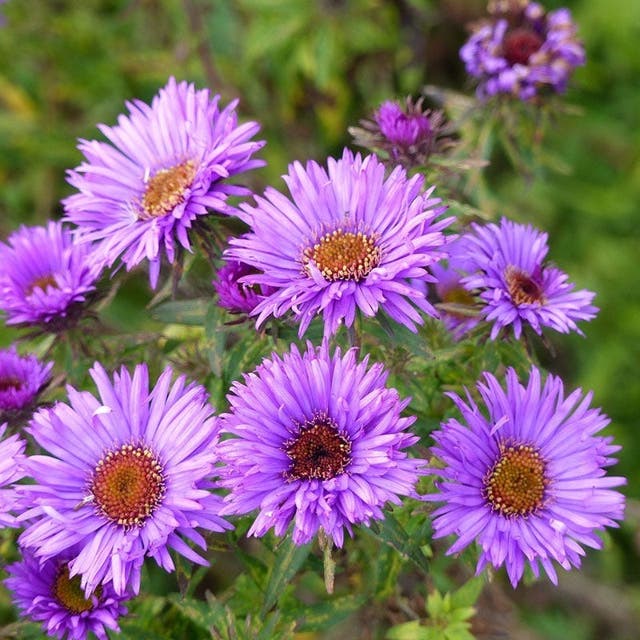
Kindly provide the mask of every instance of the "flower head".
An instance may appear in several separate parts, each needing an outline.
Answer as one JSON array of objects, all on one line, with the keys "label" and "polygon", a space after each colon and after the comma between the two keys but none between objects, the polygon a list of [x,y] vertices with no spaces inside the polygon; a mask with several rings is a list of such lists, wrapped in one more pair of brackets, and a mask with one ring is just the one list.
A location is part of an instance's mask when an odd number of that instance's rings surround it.
[{"label": "flower head", "polygon": [[24,464],[24,452],[26,445],[25,441],[15,434],[2,440],[8,425],[5,423],[0,426],[0,524],[7,526],[15,525],[15,519],[10,512],[16,509],[17,505],[15,492],[13,488],[7,486],[25,477]]},{"label": "flower head", "polygon": [[189,540],[204,549],[207,545],[195,527],[220,532],[230,526],[218,515],[222,499],[211,493],[218,429],[205,389],[180,377],[172,384],[172,371],[167,368],[150,391],[146,365],[137,365],[132,376],[124,368],[111,379],[97,362],[90,371],[100,397],[68,387],[69,405],[61,403],[35,414],[28,430],[47,455],[32,456],[25,465],[35,484],[20,487],[21,498],[29,507],[21,517],[29,523],[19,541],[22,545],[32,549],[38,558],[47,560],[73,547],[77,549],[69,563],[71,577],[80,574],[82,587],[88,595],[100,585],[112,580],[117,593],[122,594],[129,586],[137,594],[142,560],[148,555],[169,572],[174,567],[169,548],[200,564],[207,564],[183,539]]},{"label": "flower head", "polygon": [[103,269],[103,261],[97,256],[92,244],[74,244],[71,231],[60,223],[51,221],[45,226],[27,227],[23,226],[9,236],[7,244],[0,243],[0,308],[5,312],[7,325],[37,325],[46,330],[56,332],[74,325],[81,316],[83,311],[96,295],[96,283]]},{"label": "flower head", "polygon": [[234,435],[219,445],[220,454],[225,464],[221,483],[231,490],[224,513],[243,514],[259,510],[248,535],[262,536],[271,528],[281,536],[293,522],[293,539],[296,544],[306,544],[321,529],[339,546],[343,545],[344,529],[352,534],[352,525],[384,518],[382,508],[388,502],[398,504],[401,496],[414,494],[414,486],[425,461],[408,457],[405,450],[419,439],[406,430],[416,419],[399,415],[410,401],[400,399],[396,390],[385,387],[387,374],[379,363],[369,367],[367,361],[357,362],[354,349],[342,355],[338,348],[331,356],[326,342],[316,349],[310,343],[306,352],[300,353],[294,345],[282,358],[275,354],[245,378],[244,384],[236,381],[229,396],[230,412],[221,416],[223,433]]},{"label": "flower head", "polygon": [[253,266],[263,273],[243,278],[247,282],[275,288],[251,313],[258,315],[259,326],[270,314],[278,318],[291,309],[300,323],[299,334],[303,335],[314,316],[323,315],[325,336],[337,332],[341,323],[352,326],[357,310],[370,317],[382,310],[394,320],[415,331],[415,324],[424,322],[417,310],[436,315],[420,287],[413,286],[412,281],[433,281],[426,268],[445,255],[444,247],[446,239],[442,232],[452,219],[434,220],[444,209],[435,207],[439,201],[430,198],[432,190],[422,194],[423,177],[418,176],[408,179],[404,170],[397,166],[386,179],[384,165],[371,155],[364,159],[345,150],[341,159],[329,158],[327,170],[312,161],[304,167],[297,162],[291,165],[285,179],[291,193],[291,199],[269,187],[263,197],[256,197],[257,206],[242,205],[252,229],[245,237],[232,239],[228,256]]},{"label": "flower head", "polygon": [[548,250],[547,235],[528,225],[521,225],[503,218],[499,224],[472,225],[473,232],[464,237],[468,248],[466,264],[470,274],[461,281],[470,292],[477,290],[485,306],[481,313],[489,321],[494,323],[490,338],[495,339],[502,328],[511,327],[519,339],[524,324],[528,324],[540,335],[544,325],[565,334],[572,330],[582,334],[575,321],[592,319],[599,309],[591,305],[595,293],[585,290],[574,291],[574,285],[568,282],[568,276],[560,270],[544,264]]},{"label": "flower head", "polygon": [[249,314],[265,296],[261,293],[262,289],[245,283],[241,279],[257,272],[257,270],[242,262],[234,260],[226,260],[224,265],[217,270],[217,277],[212,283],[218,295],[218,304],[232,313],[240,313]]},{"label": "flower head", "polygon": [[88,596],[81,589],[79,576],[71,577],[68,563],[73,554],[67,553],[50,559],[42,563],[28,550],[23,549],[23,559],[6,567],[9,576],[4,583],[12,593],[12,597],[21,615],[42,623],[43,630],[49,635],[64,640],[85,640],[91,632],[100,640],[108,640],[107,629],[119,632],[118,618],[128,612],[123,603],[127,597],[116,594],[111,584],[100,585],[94,593]]},{"label": "flower head", "polygon": [[466,401],[455,394],[450,394],[465,422],[451,419],[432,435],[436,444],[432,452],[444,465],[431,471],[444,479],[437,486],[439,493],[426,498],[446,503],[433,513],[433,523],[437,538],[453,534],[459,537],[447,553],[457,553],[476,540],[482,549],[477,567],[478,573],[487,563],[497,567],[504,564],[514,588],[520,579],[527,562],[537,577],[540,564],[554,584],[557,580],[553,560],[565,569],[579,566],[584,546],[599,548],[603,545],[597,532],[623,518],[624,496],[611,488],[625,484],[624,478],[605,476],[605,468],[616,462],[610,455],[620,449],[609,438],[595,435],[610,422],[599,410],[589,408],[592,393],[583,398],[580,388],[565,398],[562,380],[550,374],[542,386],[539,370],[533,367],[526,387],[520,383],[514,370],[508,368],[505,391],[491,373],[485,373],[485,382],[477,385],[487,412],[480,409],[468,394]]},{"label": "flower head", "polygon": [[569,79],[575,68],[585,62],[584,48],[576,36],[576,28],[568,9],[558,9],[547,14],[538,3],[519,0],[513,0],[506,2],[497,2],[492,19],[480,25],[472,34],[469,40],[462,48],[460,54],[468,73],[479,80],[477,92],[482,99],[498,94],[512,94],[523,100],[530,100],[545,90],[560,93],[565,91]]},{"label": "flower head", "polygon": [[414,101],[408,96],[404,106],[394,101],[384,101],[373,115],[371,120],[360,120],[361,128],[355,127],[349,128],[356,144],[373,151],[382,150],[386,152],[392,162],[399,163],[408,168],[427,164],[429,157],[451,145],[451,140],[444,135],[445,119],[443,112],[423,109],[423,98]]},{"label": "flower head", "polygon": [[18,417],[31,410],[38,395],[49,382],[53,361],[43,365],[34,355],[21,356],[17,351],[15,346],[11,346],[8,350],[0,350],[0,420],[4,420],[10,417]]},{"label": "flower head", "polygon": [[156,287],[163,248],[169,263],[174,262],[178,245],[190,250],[188,233],[195,220],[213,210],[224,214],[235,211],[226,203],[228,195],[247,195],[249,190],[226,182],[229,177],[265,164],[251,157],[263,146],[263,142],[250,140],[260,127],[254,122],[237,125],[236,100],[220,111],[218,94],[210,98],[209,90],[196,90],[193,85],[171,79],[152,101],[151,106],[137,100],[126,104],[130,113],[119,117],[117,127],[99,125],[99,129],[111,143],[81,140],[79,147],[87,160],[68,175],[68,181],[80,191],[64,200],[66,219],[78,225],[80,231],[87,239],[104,241],[103,250],[110,266],[120,257],[129,270],[146,258],[150,263],[150,279],[152,287]]}]

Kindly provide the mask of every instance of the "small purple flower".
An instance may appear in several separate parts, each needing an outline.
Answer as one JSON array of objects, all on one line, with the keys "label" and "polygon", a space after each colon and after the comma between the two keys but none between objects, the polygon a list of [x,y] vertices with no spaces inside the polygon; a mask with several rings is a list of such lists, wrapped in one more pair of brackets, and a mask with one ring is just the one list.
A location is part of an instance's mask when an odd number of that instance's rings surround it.
[{"label": "small purple flower", "polygon": [[100,640],[108,640],[107,629],[119,632],[118,618],[126,614],[127,610],[123,603],[128,597],[117,595],[110,584],[100,585],[92,595],[86,596],[80,586],[80,576],[71,577],[68,562],[71,556],[67,553],[41,563],[29,550],[23,549],[23,559],[6,567],[9,577],[4,581],[21,615],[42,623],[42,628],[49,636],[65,640],[85,640],[91,632]]},{"label": "small purple flower", "polygon": [[180,377],[172,384],[172,370],[167,368],[150,391],[147,365],[137,365],[132,377],[124,367],[112,380],[97,362],[90,371],[100,397],[68,387],[69,405],[60,402],[50,409],[37,412],[27,430],[49,455],[38,455],[27,459],[26,466],[35,483],[19,488],[21,500],[30,507],[20,517],[29,524],[19,539],[22,545],[32,549],[41,562],[73,548],[78,549],[69,561],[70,577],[81,574],[81,585],[87,595],[111,580],[116,592],[121,595],[129,588],[135,593],[139,592],[140,570],[144,558],[149,555],[168,572],[175,568],[168,549],[173,549],[195,563],[208,564],[183,539],[188,540],[205,550],[206,543],[196,526],[213,532],[231,528],[218,514],[223,500],[209,491],[215,486],[211,479],[217,461],[216,446],[219,428],[205,389]]},{"label": "small purple flower", "polygon": [[565,91],[570,77],[576,67],[585,63],[585,54],[583,46],[576,37],[576,28],[568,9],[558,9],[547,14],[538,2],[515,2],[501,3],[491,20],[480,25],[473,33],[460,52],[468,73],[479,80],[477,93],[480,98],[487,98],[497,94],[512,94],[523,100],[530,100],[546,89],[560,94]]},{"label": "small purple flower", "polygon": [[147,258],[150,263],[150,280],[152,287],[156,288],[163,249],[169,262],[173,264],[180,247],[190,250],[189,231],[196,220],[211,210],[228,214],[236,211],[226,203],[228,195],[248,195],[248,189],[226,182],[229,177],[263,165],[263,161],[251,158],[265,143],[251,140],[260,128],[254,121],[238,126],[236,110],[237,99],[220,111],[218,94],[211,98],[208,90],[196,90],[193,85],[171,79],[153,100],[150,106],[138,100],[126,103],[130,113],[119,117],[117,127],[99,125],[99,129],[111,143],[81,140],[79,148],[88,160],[68,174],[68,181],[80,191],[64,200],[66,219],[79,226],[79,231],[86,239],[104,241],[103,249],[110,266],[120,257],[129,270]]},{"label": "small purple flower", "polygon": [[227,256],[256,268],[261,274],[244,277],[241,281],[275,288],[253,311],[260,326],[269,315],[279,317],[292,310],[299,322],[299,336],[303,335],[313,318],[319,314],[323,315],[325,336],[334,334],[343,322],[348,328],[353,324],[357,310],[370,318],[382,310],[395,321],[414,331],[423,320],[418,310],[431,315],[437,315],[421,288],[412,284],[417,281],[433,281],[426,267],[447,255],[443,247],[447,241],[441,230],[451,223],[451,218],[435,221],[444,208],[436,206],[440,200],[430,198],[433,188],[422,194],[423,177],[417,175],[409,179],[402,167],[396,167],[387,178],[384,165],[372,154],[364,159],[345,150],[341,159],[328,158],[327,170],[312,161],[304,167],[298,162],[291,165],[285,179],[291,193],[291,199],[269,187],[263,197],[256,196],[257,207],[241,204],[252,230],[244,237],[231,240]]},{"label": "small purple flower", "polygon": [[96,283],[103,269],[103,261],[97,256],[92,244],[74,244],[71,231],[60,223],[51,221],[44,227],[21,227],[10,235],[6,244],[0,242],[0,308],[5,312],[7,325],[39,326],[48,331],[57,332],[75,325],[85,308],[96,296]]},{"label": "small purple flower", "polygon": [[538,577],[540,564],[554,584],[558,581],[552,560],[567,570],[580,566],[584,546],[600,549],[602,542],[596,532],[615,525],[623,517],[624,496],[611,488],[625,484],[625,478],[606,476],[605,468],[616,462],[610,456],[620,449],[609,437],[596,436],[610,421],[599,410],[589,408],[593,394],[583,396],[580,388],[565,398],[562,380],[550,374],[542,387],[540,372],[533,367],[526,387],[520,384],[514,369],[507,369],[506,392],[492,374],[484,373],[485,383],[478,383],[477,387],[486,409],[478,407],[468,392],[466,401],[455,394],[449,394],[462,414],[464,423],[451,418],[432,434],[436,444],[431,451],[445,466],[435,466],[431,472],[443,479],[436,485],[439,493],[423,497],[427,500],[446,503],[433,513],[434,538],[453,535],[458,537],[447,553],[458,553],[476,540],[482,550],[476,567],[478,573],[488,564],[498,567],[504,565],[514,588],[521,579],[526,563]]},{"label": "small purple flower", "polygon": [[234,260],[226,260],[223,266],[218,269],[216,278],[212,283],[218,295],[218,304],[232,313],[239,314],[248,314],[265,298],[256,287],[241,281],[245,276],[258,273],[256,269],[242,262]]},{"label": "small purple flower", "polygon": [[7,486],[25,477],[24,464],[25,459],[24,452],[27,443],[17,435],[10,436],[3,440],[8,425],[5,423],[0,426],[0,525],[11,526],[15,525],[15,518],[9,513],[17,508],[16,494],[13,488]]},{"label": "small purple flower", "polygon": [[338,348],[331,356],[326,340],[320,348],[310,345],[302,355],[294,345],[283,357],[275,354],[245,378],[244,384],[236,381],[229,396],[230,412],[221,416],[223,432],[233,435],[218,446],[223,462],[222,484],[230,490],[223,513],[244,514],[258,510],[258,514],[247,535],[263,536],[271,527],[280,537],[293,522],[293,541],[298,545],[308,543],[321,529],[341,548],[345,529],[352,535],[352,525],[385,518],[382,509],[387,502],[399,504],[401,496],[415,495],[414,487],[425,461],[408,457],[405,450],[419,439],[407,431],[416,418],[400,416],[410,401],[400,399],[397,390],[385,387],[387,373],[379,363],[368,368],[368,360],[357,363],[355,350],[350,350],[343,356]]},{"label": "small purple flower", "polygon": [[370,119],[360,120],[361,128],[355,127],[350,128],[355,144],[373,151],[384,151],[392,162],[401,164],[407,168],[426,165],[430,156],[452,145],[452,140],[444,134],[445,118],[442,112],[422,108],[423,97],[414,102],[409,96],[403,106],[394,101],[384,101]]},{"label": "small purple flower", "polygon": [[0,421],[21,415],[32,410],[38,395],[50,381],[50,374],[54,362],[43,364],[33,355],[21,356],[17,351],[15,346],[11,346],[8,350],[0,350]]},{"label": "small purple flower", "polygon": [[512,327],[516,338],[520,337],[524,324],[528,324],[540,335],[544,325],[565,334],[572,330],[582,335],[575,321],[592,319],[599,309],[591,305],[595,293],[585,290],[574,291],[574,285],[568,282],[568,276],[560,270],[544,264],[548,250],[547,235],[528,225],[521,225],[503,218],[499,224],[472,225],[473,232],[464,237],[468,247],[467,266],[470,274],[461,281],[469,291],[479,290],[485,306],[481,312],[487,321],[494,323],[490,338],[495,339],[503,328]]}]

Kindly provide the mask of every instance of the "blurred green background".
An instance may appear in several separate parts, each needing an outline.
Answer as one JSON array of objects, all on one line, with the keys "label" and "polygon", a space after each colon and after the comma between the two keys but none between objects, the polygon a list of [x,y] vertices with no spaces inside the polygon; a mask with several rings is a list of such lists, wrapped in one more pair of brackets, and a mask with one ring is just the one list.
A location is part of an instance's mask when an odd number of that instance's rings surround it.
[{"label": "blurred green background", "polygon": [[[226,101],[240,96],[240,118],[258,120],[268,144],[262,153],[269,165],[247,177],[248,185],[259,191],[268,183],[281,188],[280,176],[292,160],[323,159],[351,142],[346,129],[368,115],[382,100],[418,94],[426,83],[472,93],[457,53],[466,36],[465,25],[483,14],[486,3],[474,0],[240,0],[232,2],[221,0],[11,0],[2,6],[4,26],[0,28],[0,237],[5,238],[19,223],[34,224],[61,215],[59,200],[70,192],[64,172],[80,163],[75,138],[97,138],[96,123],[113,124],[128,98],[150,99],[171,75],[209,87]],[[551,258],[581,287],[597,291],[598,318],[584,327],[586,336],[554,336],[555,358],[545,358],[546,367],[561,374],[567,384],[594,390],[594,401],[613,419],[609,431],[623,447],[615,472],[629,477],[627,522],[608,538],[608,553],[588,556],[586,572],[562,576],[559,590],[542,583],[488,596],[480,603],[485,612],[502,612],[510,638],[591,640],[639,637],[640,573],[639,545],[640,498],[640,423],[640,93],[640,3],[627,0],[547,2],[546,7],[570,6],[587,50],[588,64],[577,72],[566,101],[578,109],[558,117],[544,143],[557,168],[536,171],[532,180],[519,175],[498,153],[487,175],[494,212],[531,223],[550,232]],[[113,311],[115,319],[145,325],[138,298],[149,295],[143,274],[131,276]],[[482,628],[482,611],[474,626],[479,638],[499,637]],[[15,335],[2,328],[0,341],[7,345]]]}]

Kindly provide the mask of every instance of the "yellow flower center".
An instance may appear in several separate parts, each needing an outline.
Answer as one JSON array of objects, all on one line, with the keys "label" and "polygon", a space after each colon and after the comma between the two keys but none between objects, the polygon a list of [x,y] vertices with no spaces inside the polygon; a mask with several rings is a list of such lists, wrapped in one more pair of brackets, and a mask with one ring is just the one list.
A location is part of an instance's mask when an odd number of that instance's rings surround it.
[{"label": "yellow flower center", "polygon": [[515,305],[526,304],[537,304],[542,305],[546,303],[546,298],[541,286],[530,276],[523,271],[510,265],[505,271],[505,278],[510,296]]},{"label": "yellow flower center", "polygon": [[90,490],[97,507],[104,516],[115,523],[126,527],[142,525],[162,501],[166,489],[163,468],[151,450],[145,447],[126,444],[116,450],[107,452],[97,465],[94,471],[90,486]]},{"label": "yellow flower center", "polygon": [[312,261],[322,275],[327,281],[348,280],[360,281],[364,278],[380,263],[381,251],[377,245],[375,237],[361,233],[347,232],[340,228],[323,235],[318,242],[304,251],[303,258],[306,273],[310,274],[309,265]]},{"label": "yellow flower center", "polygon": [[52,275],[45,275],[35,279],[27,288],[26,293],[27,297],[32,294],[36,288],[41,289],[45,293],[48,287],[59,288],[55,279]]},{"label": "yellow flower center", "polygon": [[139,218],[145,220],[163,216],[167,214],[184,201],[185,193],[192,183],[196,173],[195,161],[189,160],[169,168],[159,170],[147,181],[145,191],[142,197],[142,210],[139,214]]},{"label": "yellow flower center", "polygon": [[285,443],[285,450],[291,461],[291,465],[285,476],[289,481],[296,480],[309,480],[314,479],[327,480],[340,475],[351,461],[351,443],[339,433],[337,427],[333,421],[326,416],[321,415],[303,426],[298,436]]},{"label": "yellow flower center", "polygon": [[[69,567],[65,565],[59,572],[53,584],[52,590],[54,596],[62,606],[72,613],[77,614],[92,610],[94,606],[91,598],[85,598],[84,592],[81,587],[81,578],[78,574],[72,578],[69,577]],[[98,586],[94,592],[94,596],[100,599],[102,594],[102,587]]]},{"label": "yellow flower center", "polygon": [[500,444],[500,455],[484,479],[484,496],[494,510],[505,516],[526,516],[543,507],[545,491],[548,481],[545,474],[546,466],[544,461],[537,450],[531,446],[522,444],[518,445],[508,446]]}]

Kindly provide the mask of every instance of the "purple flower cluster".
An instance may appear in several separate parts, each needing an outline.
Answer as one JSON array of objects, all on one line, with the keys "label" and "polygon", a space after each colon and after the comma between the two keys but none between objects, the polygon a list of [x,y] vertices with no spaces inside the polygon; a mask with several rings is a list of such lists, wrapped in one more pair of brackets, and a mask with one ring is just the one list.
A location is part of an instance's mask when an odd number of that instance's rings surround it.
[{"label": "purple flower cluster", "polygon": [[592,319],[599,310],[591,304],[595,294],[586,290],[575,291],[566,274],[557,268],[546,264],[545,260],[548,252],[547,235],[528,225],[521,225],[503,218],[499,224],[472,225],[472,232],[464,236],[465,246],[465,267],[469,275],[461,280],[467,290],[478,295],[483,303],[481,314],[489,322],[493,323],[491,338],[495,340],[502,329],[512,328],[516,338],[520,337],[524,325],[530,325],[536,333],[541,334],[544,326],[563,333],[574,331],[582,334],[575,321]]},{"label": "purple flower cluster", "polygon": [[163,250],[169,262],[173,264],[180,247],[190,249],[189,231],[196,220],[212,211],[228,214],[235,212],[226,202],[229,195],[248,195],[246,188],[231,184],[226,180],[240,173],[264,165],[262,161],[251,158],[265,143],[251,140],[260,128],[255,121],[238,125],[235,100],[221,111],[218,94],[210,98],[209,90],[196,90],[194,85],[171,79],[149,105],[137,100],[127,103],[129,116],[121,115],[115,127],[100,125],[99,129],[111,143],[81,140],[79,148],[88,160],[69,173],[68,182],[79,190],[64,201],[67,220],[75,224],[85,239],[103,241],[102,250],[110,266],[120,257],[129,270],[145,259],[149,261],[151,287],[156,288]]},{"label": "purple flower cluster", "polygon": [[74,242],[70,229],[57,222],[50,221],[45,227],[21,227],[10,235],[6,244],[0,242],[0,309],[5,311],[7,325],[37,326],[55,332],[75,325],[82,311],[96,295],[96,283],[103,271],[103,261],[97,255],[91,243],[81,244]]},{"label": "purple flower cluster", "polygon": [[616,461],[611,455],[619,450],[610,437],[596,436],[610,422],[599,410],[589,408],[593,394],[583,396],[580,388],[565,398],[562,380],[550,374],[543,386],[539,370],[532,368],[528,384],[521,385],[513,368],[507,371],[505,391],[493,375],[485,373],[485,382],[477,385],[485,408],[482,410],[468,393],[466,401],[455,394],[450,394],[465,422],[450,419],[432,434],[436,444],[431,452],[445,465],[431,470],[443,480],[437,484],[438,492],[425,499],[446,503],[433,513],[435,538],[456,534],[457,539],[447,553],[456,554],[476,540],[482,549],[477,566],[478,573],[488,564],[498,567],[504,565],[514,588],[519,581],[527,563],[537,577],[541,566],[553,582],[557,582],[553,560],[565,569],[580,566],[584,546],[600,548],[603,544],[596,532],[615,525],[623,517],[624,495],[612,489],[625,483],[624,478],[605,476],[605,469]]},{"label": "purple flower cluster", "polygon": [[565,92],[569,79],[575,68],[585,62],[584,48],[576,36],[576,28],[568,9],[560,9],[546,13],[540,4],[533,2],[510,2],[506,11],[498,11],[490,20],[483,23],[475,30],[460,52],[468,73],[479,81],[477,93],[480,98],[487,98],[499,94],[511,94],[522,100],[531,100],[544,91],[559,93]]},{"label": "purple flower cluster", "polygon": [[414,331],[423,321],[419,311],[436,316],[435,310],[415,282],[433,280],[426,267],[446,256],[445,245],[447,240],[441,231],[451,223],[451,218],[436,220],[443,210],[431,196],[433,189],[423,192],[423,179],[420,175],[409,179],[400,166],[386,176],[384,166],[373,154],[364,158],[345,150],[341,159],[329,158],[326,170],[312,160],[304,167],[299,163],[292,164],[285,178],[292,199],[269,187],[263,197],[255,196],[257,206],[242,205],[245,220],[252,228],[248,234],[230,241],[229,258],[241,261],[257,269],[259,274],[246,276],[239,281],[273,288],[274,292],[268,295],[252,310],[260,326],[269,316],[280,317],[291,310],[299,324],[299,336],[303,335],[315,316],[322,313],[325,337],[334,334],[342,324],[350,328],[358,311],[370,318],[382,310],[394,320]]},{"label": "purple flower cluster", "polygon": [[415,495],[414,486],[426,461],[409,457],[405,451],[419,439],[407,430],[416,418],[400,416],[410,400],[400,400],[397,390],[386,387],[387,373],[379,363],[369,367],[367,361],[357,362],[355,349],[342,355],[339,348],[331,355],[326,341],[320,348],[310,345],[303,354],[294,346],[282,357],[275,354],[245,378],[244,383],[235,382],[229,397],[230,412],[222,416],[222,432],[234,436],[221,442],[218,448],[223,461],[222,484],[230,490],[223,513],[242,514],[259,511],[247,535],[263,536],[271,527],[279,535],[284,535],[291,523],[293,540],[297,545],[307,543],[321,530],[341,548],[345,529],[351,534],[353,524],[366,524],[384,517],[382,509],[386,503],[399,504],[401,496]]}]

